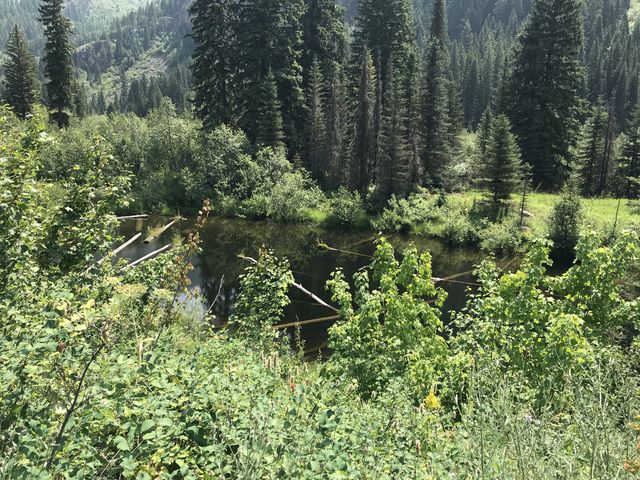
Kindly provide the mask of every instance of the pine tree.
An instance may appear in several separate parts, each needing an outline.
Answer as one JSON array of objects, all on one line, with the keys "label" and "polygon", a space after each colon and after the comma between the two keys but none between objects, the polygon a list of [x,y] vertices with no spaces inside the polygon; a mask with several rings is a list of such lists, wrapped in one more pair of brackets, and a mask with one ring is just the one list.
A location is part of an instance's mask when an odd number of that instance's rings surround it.
[{"label": "pine tree", "polygon": [[403,190],[408,193],[416,188],[420,183],[423,173],[420,155],[419,122],[420,115],[419,100],[419,70],[418,53],[415,51],[410,54],[407,63],[407,69],[401,80],[402,84],[402,101],[405,111],[405,122],[404,129],[406,137],[407,157],[407,170],[405,173]]},{"label": "pine tree", "polygon": [[583,129],[582,137],[579,143],[578,154],[578,172],[580,177],[582,194],[588,197],[595,195],[598,190],[600,170],[604,159],[606,135],[607,111],[601,106],[594,107],[593,113],[585,125]]},{"label": "pine tree", "polygon": [[246,0],[240,3],[238,34],[238,55],[236,61],[241,72],[237,83],[242,86],[240,91],[242,114],[239,125],[246,131],[250,139],[255,140],[258,134],[256,123],[262,101],[261,97],[265,78],[270,74],[274,77],[280,104],[286,146],[291,157],[302,152],[304,145],[304,129],[306,113],[306,104],[304,96],[302,71],[300,63],[302,40],[302,32],[301,19],[304,12],[304,0]]},{"label": "pine tree", "polygon": [[347,36],[344,17],[345,9],[334,0],[305,0],[306,7],[305,12],[301,20],[303,35],[302,55],[300,61],[302,67],[308,82],[311,67],[316,58],[321,67],[325,72],[336,64],[342,64],[346,55],[347,41]]},{"label": "pine tree", "polygon": [[259,145],[276,148],[280,148],[284,146],[283,121],[281,111],[281,105],[278,96],[277,86],[274,75],[269,71],[261,87],[261,102],[258,111],[258,117],[256,125],[257,134],[256,141]]},{"label": "pine tree", "polygon": [[358,92],[355,118],[354,133],[350,163],[350,189],[357,190],[361,195],[366,196],[370,181],[370,169],[375,150],[374,112],[375,104],[375,75],[373,61],[369,50],[365,48],[362,57],[360,84]]},{"label": "pine tree", "polygon": [[451,159],[450,140],[449,98],[448,71],[448,57],[446,49],[446,17],[444,0],[435,0],[426,65],[426,77],[424,89],[422,116],[423,151],[424,170],[429,182],[438,187],[445,187],[447,171]]},{"label": "pine tree", "polygon": [[238,115],[237,81],[239,73],[237,69],[238,43],[237,35],[239,8],[238,2],[234,0],[195,0],[189,11],[192,17],[194,48],[192,69],[195,95],[194,102],[197,115],[202,119],[205,127],[210,128],[220,124],[235,125]]},{"label": "pine tree", "polygon": [[4,98],[18,116],[22,119],[32,112],[33,106],[39,99],[40,88],[37,79],[37,69],[35,59],[22,32],[15,26],[9,38],[5,53],[7,58],[3,66],[4,76]]},{"label": "pine tree", "polygon": [[383,102],[379,142],[379,151],[377,161],[376,188],[376,198],[380,206],[384,205],[391,195],[396,194],[403,195],[407,193],[407,178],[410,173],[409,157],[409,149],[406,130],[405,113],[400,82],[395,78],[392,58],[390,59],[385,76],[390,83],[387,87]]},{"label": "pine tree", "polygon": [[515,137],[512,133],[510,123],[506,115],[498,115],[491,123],[489,141],[486,147],[486,154],[482,159],[480,185],[487,192],[487,196],[491,204],[493,211],[497,213],[502,208],[519,186],[521,179],[521,164],[519,148]]},{"label": "pine tree", "polygon": [[327,168],[327,146],[326,123],[323,94],[323,80],[320,63],[315,57],[310,67],[308,93],[307,97],[309,114],[309,136],[307,146],[307,166],[315,178],[321,180],[325,179]]},{"label": "pine tree", "polygon": [[[415,47],[415,29],[411,4],[410,0],[361,0],[358,5],[358,10],[354,35],[353,47],[354,51],[359,52],[366,46],[375,56],[376,68],[383,73],[390,59],[394,60],[397,73],[403,72],[408,56]],[[381,81],[383,85],[383,92],[389,80],[383,77]]]},{"label": "pine tree", "polygon": [[632,115],[628,127],[625,132],[626,136],[619,161],[619,170],[618,175],[622,180],[622,193],[627,198],[637,198],[640,194],[640,107],[637,106]]},{"label": "pine tree", "polygon": [[513,105],[511,117],[515,132],[518,137],[524,160],[532,165],[534,183],[546,190],[554,190],[561,184],[567,173],[564,166],[571,156],[570,151],[576,140],[579,99],[583,78],[580,56],[583,41],[582,18],[579,0],[535,0],[527,25],[519,39],[520,45],[512,78],[512,93]]},{"label": "pine tree", "polygon": [[327,160],[329,172],[329,187],[336,188],[344,184],[349,175],[346,170],[345,153],[344,108],[344,97],[341,67],[335,64],[331,71],[328,83],[327,120],[327,126],[326,130],[327,140]]},{"label": "pine tree", "polygon": [[56,111],[50,116],[61,128],[69,124],[69,116],[65,111],[66,107],[73,108],[73,77],[72,46],[69,38],[72,26],[71,21],[63,15],[64,0],[42,0],[39,10],[40,20],[43,26],[46,39],[43,58],[45,66],[46,88],[48,104],[51,109]]}]

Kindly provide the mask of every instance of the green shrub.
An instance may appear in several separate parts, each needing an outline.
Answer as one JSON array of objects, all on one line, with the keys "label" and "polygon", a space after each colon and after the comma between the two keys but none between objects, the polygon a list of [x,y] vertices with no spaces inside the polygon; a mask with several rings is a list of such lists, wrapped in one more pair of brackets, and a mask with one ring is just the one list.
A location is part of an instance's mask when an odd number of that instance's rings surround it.
[{"label": "green shrub", "polygon": [[[408,383],[408,389],[417,403],[437,388],[441,391],[447,390],[444,376],[448,355],[447,345],[440,333],[443,328],[440,309],[447,295],[433,284],[431,270],[431,257],[428,252],[418,253],[415,247],[409,247],[404,253],[402,262],[396,260],[393,248],[383,237],[378,242],[371,267],[371,279],[368,271],[359,271],[353,278],[355,286],[353,293],[341,270],[336,271],[328,283],[334,301],[339,304],[342,320],[331,328],[329,334],[329,346],[334,352],[331,368],[336,375],[356,381],[358,390],[367,397],[376,392],[384,391],[394,379],[404,377]],[[376,290],[372,286],[372,280],[380,285]]]},{"label": "green shrub", "polygon": [[477,231],[480,242],[480,248],[485,251],[503,255],[514,253],[523,242],[522,231],[517,221],[506,219],[499,222],[490,222],[485,226]]},{"label": "green shrub", "polygon": [[296,172],[285,173],[275,185],[269,194],[269,214],[271,218],[284,223],[290,223],[303,222],[309,220],[309,210],[323,205],[325,198],[321,191],[305,171],[294,171]]},{"label": "green shrub", "polygon": [[465,212],[446,208],[444,215],[444,221],[441,233],[441,237],[446,244],[452,246],[456,246],[477,245],[478,241],[478,236],[476,228],[473,224],[468,216]]},{"label": "green shrub", "polygon": [[553,210],[548,220],[548,229],[549,237],[553,243],[553,247],[552,254],[555,260],[567,262],[573,259],[576,246],[579,240],[581,224],[583,219],[582,204],[577,187],[570,181],[564,187],[560,198],[553,208]]},{"label": "green shrub", "polygon": [[352,192],[342,187],[331,195],[329,203],[330,207],[330,214],[326,221],[329,226],[338,227],[345,229],[352,228],[366,228],[369,222],[362,197],[358,192]]},{"label": "green shrub", "polygon": [[438,223],[442,218],[442,210],[439,205],[440,197],[431,195],[428,191],[421,189],[405,198],[397,198],[394,194],[391,198],[379,217],[374,220],[373,225],[378,231],[408,233],[413,228],[425,224]]}]

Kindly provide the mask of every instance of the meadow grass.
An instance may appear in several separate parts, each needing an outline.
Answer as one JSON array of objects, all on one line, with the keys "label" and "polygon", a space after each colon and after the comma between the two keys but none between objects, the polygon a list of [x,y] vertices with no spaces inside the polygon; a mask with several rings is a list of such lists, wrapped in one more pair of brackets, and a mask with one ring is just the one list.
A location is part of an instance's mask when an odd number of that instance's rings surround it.
[{"label": "meadow grass", "polygon": [[[618,199],[612,198],[592,198],[582,200],[584,216],[584,226],[600,231],[609,228],[613,228],[618,206]],[[548,226],[547,222],[554,206],[560,198],[559,194],[533,193],[528,197],[525,209],[533,216],[526,218],[525,224],[529,227],[534,236],[542,236],[546,234]],[[618,215],[618,228],[627,228],[640,225],[640,206],[632,201],[621,199]],[[471,209],[475,201],[482,201],[483,193],[479,191],[470,191],[466,192],[450,194],[449,199],[451,205],[463,209]],[[514,213],[519,211],[519,204],[518,199],[514,197],[513,204]]]}]

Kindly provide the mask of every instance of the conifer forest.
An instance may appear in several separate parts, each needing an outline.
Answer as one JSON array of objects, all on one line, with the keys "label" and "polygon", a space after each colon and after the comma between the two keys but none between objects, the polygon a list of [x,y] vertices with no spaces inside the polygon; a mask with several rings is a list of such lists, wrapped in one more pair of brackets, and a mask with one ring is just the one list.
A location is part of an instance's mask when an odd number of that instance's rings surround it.
[{"label": "conifer forest", "polygon": [[629,480],[640,477],[640,0],[0,0],[0,479],[204,479]]}]

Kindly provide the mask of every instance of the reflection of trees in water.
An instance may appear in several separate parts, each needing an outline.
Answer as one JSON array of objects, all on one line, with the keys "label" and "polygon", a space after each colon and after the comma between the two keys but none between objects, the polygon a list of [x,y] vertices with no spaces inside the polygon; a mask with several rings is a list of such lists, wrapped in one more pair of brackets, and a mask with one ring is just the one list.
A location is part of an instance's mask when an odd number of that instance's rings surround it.
[{"label": "reflection of trees in water", "polygon": [[[239,254],[256,257],[259,250],[263,245],[272,250],[276,256],[289,259],[296,278],[310,290],[327,300],[330,296],[325,287],[330,275],[337,267],[341,267],[349,280],[358,269],[369,264],[371,260],[365,256],[374,253],[374,241],[363,241],[372,237],[371,232],[352,232],[328,231],[313,225],[286,225],[269,222],[257,222],[232,219],[212,218],[206,225],[202,233],[202,253],[193,261],[196,269],[192,276],[193,286],[200,287],[209,305],[217,296],[217,301],[212,310],[220,323],[226,321],[232,313],[238,293],[238,279],[247,266],[246,262],[238,258]],[[471,270],[485,256],[474,249],[449,248],[437,240],[399,235],[391,235],[389,239],[400,253],[413,242],[419,250],[430,250],[433,258],[433,272],[435,276],[443,277]],[[321,316],[326,312],[297,293],[292,291],[292,304],[286,311],[287,321],[304,320]],[[450,293],[445,309],[458,309],[464,306],[467,287],[463,284],[441,284]],[[176,231],[186,234],[193,225],[193,220],[184,220],[171,232],[167,232],[156,244],[167,242]],[[140,221],[123,223],[120,234],[131,235],[140,230]],[[166,224],[167,218],[153,217],[144,222],[145,230]],[[366,255],[357,256],[341,252],[318,250],[318,240],[339,250],[346,250]],[[307,329],[303,333],[304,337],[320,335],[328,326],[323,325]],[[135,252],[140,254],[149,249],[160,248],[153,244]],[[463,281],[472,280],[472,275],[457,279]]]}]

